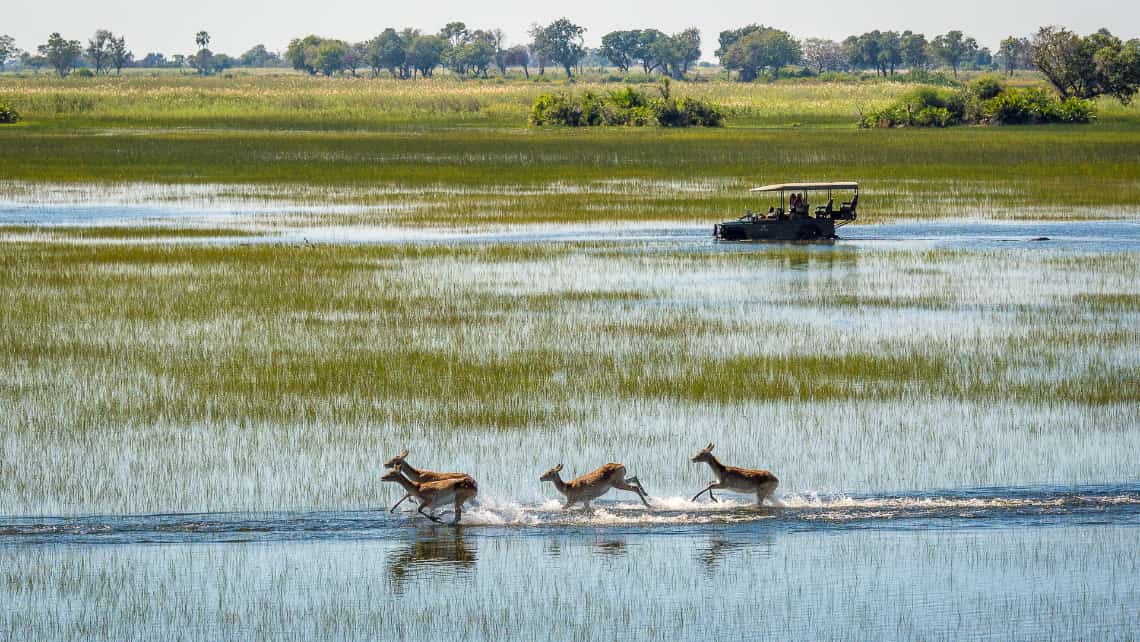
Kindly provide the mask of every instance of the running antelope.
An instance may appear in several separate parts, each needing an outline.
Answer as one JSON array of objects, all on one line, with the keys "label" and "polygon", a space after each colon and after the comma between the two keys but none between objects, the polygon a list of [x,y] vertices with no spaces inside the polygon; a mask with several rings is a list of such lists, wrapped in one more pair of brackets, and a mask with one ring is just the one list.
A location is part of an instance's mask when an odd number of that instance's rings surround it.
[{"label": "running antelope", "polygon": [[397,470],[393,469],[385,473],[381,479],[398,483],[403,486],[407,494],[418,499],[419,505],[418,512],[433,521],[439,522],[443,521],[424,510],[433,509],[449,502],[454,502],[455,519],[451,524],[458,524],[462,514],[462,505],[475,497],[478,491],[476,482],[468,476],[428,482],[416,482],[409,479]]},{"label": "running antelope", "polygon": [[648,495],[636,477],[625,478],[626,470],[624,464],[608,463],[594,471],[565,483],[560,476],[563,465],[559,464],[549,470],[540,477],[540,481],[552,481],[557,489],[566,499],[563,509],[567,509],[575,503],[582,502],[585,508],[589,509],[589,502],[601,496],[613,488],[636,493],[645,506],[650,506],[646,499]]},{"label": "running antelope", "polygon": [[[410,480],[418,483],[439,481],[447,479],[455,479],[468,478],[468,474],[456,472],[438,472],[414,468],[405,461],[409,451],[405,448],[402,452],[388,460],[385,465],[386,468],[397,470]],[[401,503],[413,495],[409,491],[391,507],[390,512],[394,512]]]},{"label": "running antelope", "polygon": [[711,452],[715,446],[711,443],[700,451],[690,460],[695,463],[706,462],[718,479],[692,498],[694,502],[707,491],[713,502],[717,501],[713,493],[713,489],[726,489],[748,494],[755,493],[757,498],[757,505],[761,505],[765,498],[770,497],[778,485],[779,481],[772,473],[766,470],[758,470],[741,468],[723,465]]}]

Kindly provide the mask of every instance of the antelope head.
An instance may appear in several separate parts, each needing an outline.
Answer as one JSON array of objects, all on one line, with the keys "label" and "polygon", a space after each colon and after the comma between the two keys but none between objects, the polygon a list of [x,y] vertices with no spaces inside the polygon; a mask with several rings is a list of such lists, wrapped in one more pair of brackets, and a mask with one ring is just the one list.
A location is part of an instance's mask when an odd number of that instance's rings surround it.
[{"label": "antelope head", "polygon": [[398,468],[405,463],[405,459],[410,452],[405,448],[402,452],[388,460],[385,465],[386,468],[394,469]]},{"label": "antelope head", "polygon": [[711,453],[714,447],[714,444],[710,442],[706,447],[698,451],[696,455],[691,458],[691,462],[696,463],[707,462],[711,461],[713,457]]},{"label": "antelope head", "polygon": [[404,476],[396,469],[389,469],[382,475],[381,480],[386,481],[401,482],[405,481]]},{"label": "antelope head", "polygon": [[560,463],[550,469],[546,472],[540,477],[540,481],[553,481],[558,478],[558,475],[564,466]]}]

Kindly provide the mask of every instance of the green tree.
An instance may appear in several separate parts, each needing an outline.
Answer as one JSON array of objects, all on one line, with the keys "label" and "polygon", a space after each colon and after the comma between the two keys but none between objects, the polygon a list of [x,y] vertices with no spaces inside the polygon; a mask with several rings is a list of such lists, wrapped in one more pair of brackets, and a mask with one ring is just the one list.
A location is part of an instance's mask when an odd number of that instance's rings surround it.
[{"label": "green tree", "polygon": [[656,39],[649,48],[650,57],[659,65],[664,73],[675,78],[683,78],[688,72],[690,66],[699,59],[701,54],[699,29],[689,28],[682,32]]},{"label": "green tree", "polygon": [[219,73],[234,66],[237,61],[229,55],[218,53],[220,54],[211,54],[209,61],[210,64],[209,73]]},{"label": "green tree", "polygon": [[325,39],[317,46],[313,65],[322,73],[328,76],[344,71],[347,66],[350,45],[342,40]]},{"label": "green tree", "polygon": [[1009,36],[1001,41],[996,58],[1008,75],[1012,76],[1015,70],[1026,67],[1030,64],[1032,45],[1028,39]]},{"label": "green tree", "polygon": [[85,51],[86,56],[96,74],[101,74],[109,70],[111,54],[110,47],[110,42],[114,37],[110,30],[98,29],[92,38],[88,40],[88,45]]},{"label": "green tree", "polygon": [[635,60],[635,54],[640,44],[640,30],[625,30],[610,32],[604,35],[601,40],[600,54],[621,71],[626,74]]},{"label": "green tree", "polygon": [[833,40],[810,38],[801,43],[802,57],[803,63],[819,75],[827,71],[842,71],[846,66],[846,58],[841,45]]},{"label": "green tree", "polygon": [[186,63],[197,71],[200,75],[209,75],[215,72],[215,65],[214,56],[212,52],[208,47],[211,38],[207,31],[203,30],[195,33],[195,43],[199,48],[197,52],[190,56],[186,57]]},{"label": "green tree", "polygon": [[901,61],[908,69],[913,70],[925,71],[929,65],[929,46],[924,34],[912,32],[908,30],[902,33],[900,37]]},{"label": "green tree", "polygon": [[49,36],[47,43],[38,47],[38,52],[57,73],[62,78],[66,77],[75,67],[78,60],[82,54],[82,46],[78,40],[66,40],[56,31]]},{"label": "green tree", "polygon": [[1140,40],[1122,41],[1105,29],[1084,37],[1062,28],[1042,27],[1032,41],[1033,62],[1062,96],[1088,99],[1107,94],[1117,98],[1121,103],[1129,104],[1140,87]]},{"label": "green tree", "polygon": [[898,65],[902,64],[904,60],[903,38],[897,32],[891,31],[884,32],[877,30],[850,37],[844,42],[844,49],[849,63],[854,67],[864,69],[874,69],[877,75],[885,76],[894,74]]},{"label": "green tree", "polygon": [[494,51],[494,62],[499,71],[502,76],[506,77],[506,47],[505,49],[506,36],[505,32],[500,28],[496,28],[487,32]]},{"label": "green tree", "polygon": [[0,71],[2,71],[7,63],[12,60],[20,59],[21,51],[15,45],[14,38],[6,34],[0,36]]},{"label": "green tree", "polygon": [[42,53],[38,55],[34,55],[29,52],[22,52],[20,56],[20,62],[23,67],[32,69],[37,76],[41,69],[49,64],[46,58]]},{"label": "green tree", "polygon": [[[738,72],[738,76],[741,81],[748,82],[757,79],[761,71],[769,69],[773,78],[777,78],[782,67],[799,62],[802,55],[800,45],[788,32],[760,25],[750,25],[744,35],[738,39],[733,37],[731,32],[722,32],[720,42],[722,43],[721,64],[725,69]],[[731,36],[726,39],[726,33]]]},{"label": "green tree", "polygon": [[239,56],[238,60],[240,65],[246,67],[277,67],[281,65],[282,61],[279,55],[275,52],[268,50],[264,44],[257,44]]},{"label": "green tree", "polygon": [[962,61],[974,58],[978,51],[978,45],[974,38],[964,36],[963,31],[953,30],[945,34],[937,36],[931,43],[931,50],[934,55],[952,68],[955,79],[956,78]]},{"label": "green tree", "polygon": [[496,37],[492,31],[486,30],[477,30],[470,33],[468,40],[460,49],[459,57],[465,70],[486,78],[490,67],[495,63],[496,51]]},{"label": "green tree", "polygon": [[650,74],[660,66],[660,62],[655,56],[658,41],[667,38],[666,34],[656,29],[645,29],[636,31],[638,38],[637,45],[633,52],[634,59],[640,63],[644,73]]},{"label": "green tree", "polygon": [[392,28],[387,28],[382,33],[371,40],[368,44],[366,60],[372,71],[374,77],[379,75],[380,70],[387,70],[393,78],[405,78],[406,44],[396,30]]},{"label": "green tree", "polygon": [[157,52],[149,52],[143,58],[138,61],[136,66],[143,68],[163,68],[168,66],[172,63],[167,60],[164,54]]},{"label": "green tree", "polygon": [[525,77],[529,79],[530,52],[526,45],[516,45],[506,50],[504,56],[505,64],[509,67],[522,67]]},{"label": "green tree", "polygon": [[413,76],[417,71],[421,77],[432,77],[435,68],[442,63],[443,54],[448,46],[448,42],[439,36],[431,35],[423,35],[414,38],[407,53],[407,60],[413,71]]},{"label": "green tree", "polygon": [[316,62],[317,49],[324,40],[320,37],[312,34],[303,38],[291,40],[286,51],[286,58],[294,69],[306,72],[314,76],[318,70]]},{"label": "green tree", "polygon": [[121,75],[121,71],[123,67],[131,63],[133,59],[133,54],[126,45],[125,36],[120,36],[117,38],[111,37],[109,47],[111,56],[110,61],[110,66],[114,67],[117,75]]},{"label": "green tree", "polygon": [[976,69],[993,69],[993,55],[991,51],[988,47],[980,47],[974,55],[971,62]]},{"label": "green tree", "polygon": [[531,38],[531,42],[528,46],[530,53],[530,60],[537,66],[539,75],[542,76],[545,74],[545,68],[549,60],[546,52],[549,48],[546,41],[546,34],[543,26],[533,22],[531,26],[528,30],[528,34]]},{"label": "green tree", "polygon": [[542,28],[543,37],[541,46],[544,54],[547,59],[562,66],[568,78],[573,76],[572,70],[586,53],[583,43],[583,35],[586,30],[563,17]]}]

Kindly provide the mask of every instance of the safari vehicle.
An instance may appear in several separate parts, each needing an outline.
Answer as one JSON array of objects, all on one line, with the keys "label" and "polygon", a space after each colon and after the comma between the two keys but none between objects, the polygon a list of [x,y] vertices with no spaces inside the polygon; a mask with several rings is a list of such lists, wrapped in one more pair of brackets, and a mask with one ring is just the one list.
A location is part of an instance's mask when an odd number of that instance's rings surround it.
[{"label": "safari vehicle", "polygon": [[[726,241],[812,241],[837,239],[836,229],[855,220],[859,197],[859,184],[851,182],[805,183],[785,183],[753,188],[752,193],[779,194],[779,202],[770,206],[766,213],[760,213],[749,210],[741,218],[714,225],[714,238]],[[836,191],[842,196],[848,192],[852,193],[851,199],[836,206],[834,198]]]}]

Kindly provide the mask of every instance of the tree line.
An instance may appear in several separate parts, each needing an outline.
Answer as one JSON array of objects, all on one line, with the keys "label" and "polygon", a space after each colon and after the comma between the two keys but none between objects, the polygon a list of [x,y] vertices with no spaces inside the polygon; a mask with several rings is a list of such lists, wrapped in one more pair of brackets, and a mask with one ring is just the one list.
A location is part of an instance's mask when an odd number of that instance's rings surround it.
[{"label": "tree line", "polygon": [[[237,58],[211,51],[208,31],[195,33],[196,53],[169,57],[154,52],[136,61],[122,36],[101,28],[84,44],[54,33],[32,53],[19,50],[10,36],[0,35],[0,69],[16,60],[22,68],[51,68],[63,78],[78,67],[94,74],[120,73],[125,66],[188,68],[206,76],[235,66],[290,67],[315,75],[357,75],[363,68],[374,77],[386,74],[399,79],[429,78],[441,67],[461,76],[488,77],[492,70],[505,77],[509,68],[518,69],[529,79],[532,67],[542,76],[548,68],[559,69],[570,79],[585,66],[684,78],[701,59],[701,35],[694,27],[670,35],[653,28],[612,31],[602,36],[599,48],[587,48],[583,42],[586,29],[564,17],[545,25],[531,25],[528,43],[508,46],[502,29],[469,27],[463,22],[449,22],[435,34],[409,28],[387,28],[370,40],[356,43],[313,35],[292,40],[282,55],[258,44]],[[758,23],[719,32],[715,56],[729,76],[744,82],[777,78],[789,72],[812,75],[870,71],[887,78],[903,70],[920,75],[941,66],[957,76],[962,68],[1000,70],[1012,75],[1018,69],[1038,69],[1062,96],[1088,98],[1107,93],[1127,101],[1140,87],[1140,39],[1124,41],[1104,29],[1084,37],[1061,27],[1042,27],[1033,37],[1005,37],[994,52],[958,29],[931,37],[911,31],[871,31],[839,41],[815,38],[799,39],[786,31]]]}]

